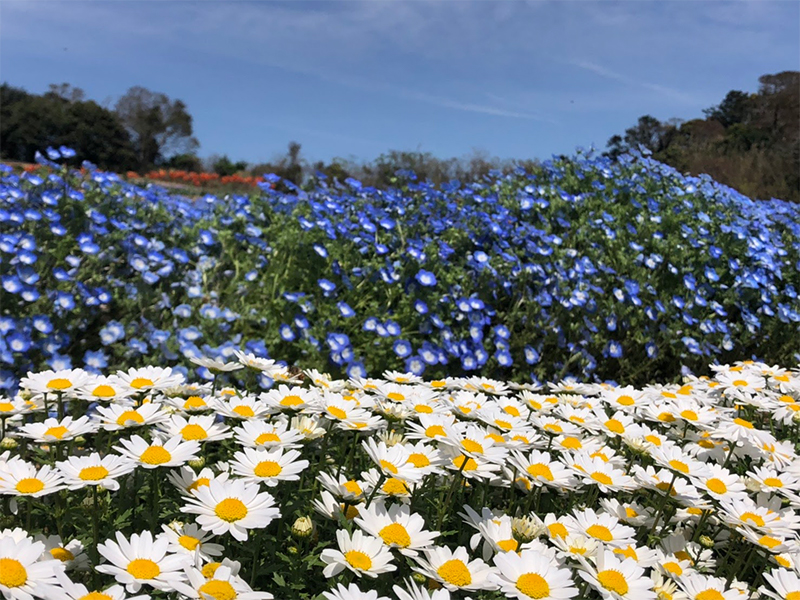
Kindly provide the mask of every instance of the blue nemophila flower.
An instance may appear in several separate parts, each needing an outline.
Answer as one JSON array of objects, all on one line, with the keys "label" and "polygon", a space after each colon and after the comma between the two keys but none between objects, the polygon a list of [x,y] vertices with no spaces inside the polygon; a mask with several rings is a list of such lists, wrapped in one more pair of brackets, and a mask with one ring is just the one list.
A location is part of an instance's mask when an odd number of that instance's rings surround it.
[{"label": "blue nemophila flower", "polygon": [[396,341],[393,345],[393,350],[396,355],[401,358],[405,358],[411,355],[413,351],[412,345],[408,341],[400,339]]},{"label": "blue nemophila flower", "polygon": [[317,283],[324,292],[329,293],[333,292],[336,288],[336,284],[326,279],[319,279]]},{"label": "blue nemophila flower", "polygon": [[102,345],[110,345],[124,338],[125,334],[125,329],[121,322],[115,321],[111,321],[99,331],[100,337]]},{"label": "blue nemophila flower", "polygon": [[495,354],[495,358],[501,366],[506,367],[511,367],[513,364],[513,359],[510,353],[504,349],[500,349]]},{"label": "blue nemophila flower", "polygon": [[612,340],[607,343],[606,349],[607,355],[613,358],[620,358],[623,356],[623,352],[622,345],[616,341]]},{"label": "blue nemophila flower", "polygon": [[348,318],[352,317],[356,315],[355,311],[344,301],[337,302],[337,307],[340,313],[343,317]]},{"label": "blue nemophila flower", "polygon": [[388,335],[393,336],[397,336],[401,334],[401,328],[399,324],[391,320],[385,322],[384,326]]},{"label": "blue nemophila flower", "polygon": [[102,350],[92,351],[86,350],[83,361],[86,369],[95,373],[99,373],[108,366],[108,360],[106,355]]},{"label": "blue nemophila flower", "polygon": [[53,331],[53,325],[49,317],[45,315],[37,315],[33,317],[32,322],[34,329],[41,333],[48,334]]},{"label": "blue nemophila flower", "polygon": [[368,317],[364,322],[363,326],[363,330],[372,332],[376,331],[378,326],[380,322],[377,318],[373,317]]},{"label": "blue nemophila flower", "polygon": [[415,311],[421,315],[428,314],[428,306],[424,301],[417,299],[414,303],[414,307]]},{"label": "blue nemophila flower", "polygon": [[294,332],[291,327],[287,324],[281,324],[279,328],[279,332],[281,337],[284,341],[290,342],[295,340],[296,336]]},{"label": "blue nemophila flower", "polygon": [[538,351],[534,348],[530,346],[525,346],[524,351],[525,359],[528,364],[534,364],[538,363],[540,359],[540,355]]},{"label": "blue nemophila flower", "polygon": [[427,271],[421,268],[415,276],[417,282],[421,285],[427,287],[432,287],[436,285],[437,281],[435,275],[431,272]]},{"label": "blue nemophila flower", "polygon": [[6,341],[9,350],[13,352],[22,353],[27,352],[31,346],[31,341],[29,337],[21,332],[15,331],[6,336]]},{"label": "blue nemophila flower", "polygon": [[71,310],[75,308],[75,303],[74,296],[67,292],[62,292],[60,291],[55,293],[55,305],[60,308],[64,310]]}]

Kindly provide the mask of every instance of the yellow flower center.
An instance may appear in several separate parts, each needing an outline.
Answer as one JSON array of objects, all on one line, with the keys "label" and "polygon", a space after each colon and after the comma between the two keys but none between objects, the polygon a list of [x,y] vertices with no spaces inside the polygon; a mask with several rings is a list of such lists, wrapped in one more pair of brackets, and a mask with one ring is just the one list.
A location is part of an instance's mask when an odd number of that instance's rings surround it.
[{"label": "yellow flower center", "polygon": [[483,446],[481,444],[469,439],[465,439],[462,443],[463,448],[468,452],[480,454],[484,452]]},{"label": "yellow flower center", "polygon": [[261,477],[265,478],[278,476],[283,470],[277,461],[265,461],[259,462],[254,469],[254,473],[257,477]]},{"label": "yellow flower center", "polygon": [[624,557],[633,559],[634,561],[638,560],[638,556],[633,546],[629,546],[626,548],[618,548],[613,550],[613,553]]},{"label": "yellow flower center", "polygon": [[634,518],[638,516],[638,514],[636,510],[635,510],[631,507],[625,507],[626,517],[629,518]]},{"label": "yellow flower center", "polygon": [[544,425],[544,429],[551,432],[558,433],[562,433],[563,429],[559,424],[555,423],[549,423]]},{"label": "yellow flower center", "polygon": [[72,552],[62,547],[57,547],[50,550],[50,553],[53,558],[59,560],[63,562],[74,560],[75,556]]},{"label": "yellow flower center", "polygon": [[201,426],[197,424],[188,424],[181,430],[181,434],[184,440],[188,441],[191,440],[201,440],[206,439],[208,435],[205,429]]},{"label": "yellow flower center", "polygon": [[335,406],[330,406],[326,409],[330,414],[339,419],[346,419],[347,415],[344,410]]},{"label": "yellow flower center", "polygon": [[110,595],[97,591],[93,591],[81,597],[77,600],[114,600]]},{"label": "yellow flower center", "polygon": [[463,587],[471,584],[472,580],[471,574],[464,562],[458,559],[452,559],[442,564],[438,569],[437,573],[441,579],[450,584],[457,587]]},{"label": "yellow flower center", "polygon": [[433,425],[428,427],[425,431],[425,435],[429,438],[433,438],[437,436],[446,437],[446,434],[443,426],[439,425]]},{"label": "yellow flower center", "polygon": [[372,568],[372,560],[366,553],[352,549],[344,554],[346,561],[354,568],[358,570],[367,571]]},{"label": "yellow flower center", "polygon": [[515,552],[518,547],[518,542],[514,539],[508,539],[506,540],[501,540],[496,543],[498,547],[505,552]]},{"label": "yellow flower center", "polygon": [[765,523],[763,517],[757,514],[750,512],[746,512],[740,516],[740,520],[743,522],[751,522],[759,527],[764,527]]},{"label": "yellow flower center", "polygon": [[663,422],[674,422],[675,420],[675,416],[668,412],[662,412],[657,416],[658,420],[662,421]]},{"label": "yellow flower center", "polygon": [[142,454],[140,457],[140,461],[146,464],[155,465],[159,465],[168,462],[172,459],[171,453],[162,447],[157,445],[148,447]]},{"label": "yellow flower center", "polygon": [[431,387],[436,388],[442,388],[446,386],[447,382],[443,380],[435,380],[430,382]]},{"label": "yellow flower center", "polygon": [[248,513],[248,509],[242,501],[236,498],[227,498],[215,506],[215,514],[222,520],[230,523],[244,519]]},{"label": "yellow flower center", "polygon": [[181,535],[178,539],[178,543],[184,548],[188,550],[193,551],[196,549],[200,542],[198,538],[186,535]]},{"label": "yellow flower center", "polygon": [[536,463],[538,464],[533,464],[527,467],[527,471],[532,477],[545,479],[548,481],[554,481],[554,477],[551,470],[548,465],[541,463]]},{"label": "yellow flower center", "polygon": [[124,427],[128,425],[128,423],[135,423],[140,424],[144,423],[144,419],[137,411],[133,410],[129,410],[120,414],[116,421],[117,425]]},{"label": "yellow flower center", "polygon": [[109,475],[109,471],[104,466],[100,465],[101,466],[95,466],[83,468],[79,473],[78,476],[81,480],[88,481],[98,481],[104,479]]},{"label": "yellow flower center", "polygon": [[698,416],[696,412],[691,410],[684,410],[679,414],[685,419],[691,421],[697,421],[699,417]]},{"label": "yellow flower center", "polygon": [[432,407],[428,405],[424,404],[419,404],[415,405],[414,409],[417,413],[426,414],[431,414],[434,412]]},{"label": "yellow flower center", "polygon": [[689,468],[687,464],[678,460],[674,459],[669,461],[669,465],[675,470],[680,472],[684,474],[689,474]]},{"label": "yellow flower center", "polygon": [[725,600],[723,594],[717,590],[712,588],[704,590],[695,595],[694,600]]},{"label": "yellow flower center", "polygon": [[35,494],[44,489],[44,483],[40,480],[36,478],[26,478],[20,480],[16,485],[16,490],[21,494]]},{"label": "yellow flower center", "polygon": [[761,537],[758,541],[759,544],[767,548],[771,549],[776,547],[782,544],[782,540],[766,535]]},{"label": "yellow flower center", "polygon": [[398,523],[393,523],[379,530],[379,535],[386,545],[394,545],[403,548],[407,548],[411,543],[411,539],[407,531],[404,526]]},{"label": "yellow flower center", "polygon": [[281,440],[277,434],[273,433],[261,433],[255,440],[255,445],[262,445],[268,442],[280,442]]},{"label": "yellow flower center", "polygon": [[568,536],[568,532],[565,526],[562,523],[556,522],[547,526],[551,537],[556,537],[565,538]]},{"label": "yellow flower center", "polygon": [[605,422],[605,427],[611,432],[619,434],[623,434],[625,430],[624,426],[619,420],[611,419]]},{"label": "yellow flower center", "polygon": [[598,572],[597,577],[600,584],[606,589],[621,595],[627,594],[629,590],[628,584],[624,576],[617,570],[610,569]]},{"label": "yellow flower center", "polygon": [[391,495],[404,495],[409,493],[408,487],[406,485],[402,480],[395,478],[389,478],[383,486],[382,489],[386,494]]},{"label": "yellow flower center", "polygon": [[218,580],[212,580],[203,584],[198,590],[203,598],[209,596],[215,600],[234,600],[238,595],[236,591],[228,581]]},{"label": "yellow flower center", "polygon": [[207,579],[213,578],[215,574],[217,569],[222,565],[218,562],[210,562],[203,566],[201,570],[202,575]]},{"label": "yellow flower center", "polygon": [[753,429],[754,427],[753,423],[744,419],[739,418],[735,418],[733,422],[738,425],[745,428],[749,429]]},{"label": "yellow flower center", "polygon": [[405,396],[403,394],[396,392],[389,392],[391,393],[387,394],[387,398],[393,401],[397,402],[401,402],[405,400]]},{"label": "yellow flower center", "polygon": [[737,387],[747,387],[749,383],[745,380],[739,379],[733,381],[732,384],[733,385]]},{"label": "yellow flower center", "polygon": [[431,464],[429,458],[425,454],[421,453],[413,453],[409,455],[408,461],[412,464],[417,468],[423,468],[428,466]]},{"label": "yellow flower center", "polygon": [[800,591],[791,591],[786,594],[785,599],[786,600],[800,600]]},{"label": "yellow flower center", "polygon": [[644,437],[644,439],[655,446],[660,447],[662,443],[661,439],[658,436],[650,434]]},{"label": "yellow flower center", "polygon": [[64,435],[68,433],[68,429],[64,426],[54,426],[56,427],[51,427],[46,430],[43,437],[51,436],[57,439],[62,439]]},{"label": "yellow flower center", "polygon": [[130,382],[130,386],[135,389],[141,389],[146,387],[150,387],[154,385],[153,381],[147,378],[137,377]]},{"label": "yellow flower center", "polygon": [[478,463],[473,459],[462,455],[453,459],[453,464],[459,469],[465,471],[475,471],[478,467]]},{"label": "yellow flower center", "polygon": [[99,385],[92,391],[92,395],[96,397],[107,398],[115,396],[115,392],[114,388],[108,385]]},{"label": "yellow flower center", "polygon": [[716,494],[721,495],[727,493],[728,489],[725,483],[721,480],[717,478],[710,478],[706,483],[707,488],[712,492]]},{"label": "yellow flower center", "polygon": [[14,410],[14,406],[12,403],[8,402],[0,402],[0,412],[10,412]]},{"label": "yellow flower center", "polygon": [[665,570],[670,573],[674,575],[679,577],[683,575],[684,570],[683,569],[678,562],[667,562],[662,565]]},{"label": "yellow flower center", "polygon": [[354,480],[350,480],[341,485],[351,494],[358,495],[362,494],[362,490],[358,483]]},{"label": "yellow flower center", "polygon": [[612,485],[613,481],[610,476],[602,472],[596,471],[591,474],[591,478],[601,484],[606,485]]},{"label": "yellow flower center", "polygon": [[520,417],[520,412],[518,408],[514,406],[510,405],[503,407],[503,411],[510,415],[514,416],[515,417]]},{"label": "yellow flower center", "polygon": [[618,398],[617,399],[617,403],[624,406],[631,406],[635,404],[635,401],[631,396],[627,395],[623,395]]},{"label": "yellow flower center", "polygon": [[578,438],[569,436],[564,438],[561,442],[561,446],[567,449],[571,449],[572,450],[577,449],[581,449],[583,446],[581,440]]},{"label": "yellow flower center", "polygon": [[393,474],[397,474],[398,470],[396,466],[389,462],[385,460],[380,460],[380,466],[385,470]]},{"label": "yellow flower center", "polygon": [[185,401],[184,405],[184,409],[192,409],[205,408],[207,405],[205,401],[201,397],[197,396],[191,396]]},{"label": "yellow flower center", "polygon": [[160,567],[153,561],[149,559],[140,559],[142,558],[133,560],[129,563],[126,570],[133,577],[137,579],[147,580],[156,578],[161,572]]},{"label": "yellow flower center", "polygon": [[28,577],[26,569],[20,562],[15,559],[7,558],[0,558],[0,584],[8,588],[13,588],[23,586],[27,581]]},{"label": "yellow flower center", "polygon": [[526,573],[517,578],[516,587],[520,592],[529,597],[536,599],[547,598],[550,594],[550,587],[546,580],[541,576],[535,573]]},{"label": "yellow flower center", "polygon": [[689,554],[686,550],[680,550],[674,553],[674,555],[680,560],[685,560],[689,562],[691,564],[695,563],[694,562]]},{"label": "yellow flower center", "polygon": [[248,418],[256,416],[252,408],[248,406],[244,405],[238,405],[232,409],[233,412],[240,416]]},{"label": "yellow flower center", "polygon": [[613,535],[610,530],[606,527],[598,524],[594,524],[587,528],[587,534],[594,538],[604,542],[609,542],[614,539]]},{"label": "yellow flower center", "polygon": [[[345,514],[345,518],[348,520],[352,520],[360,515],[359,510],[353,505],[349,505]],[[344,510],[344,505],[341,505],[342,510]]]},{"label": "yellow flower center", "polygon": [[47,388],[55,390],[64,390],[72,386],[72,382],[70,380],[63,378],[56,378],[51,380],[47,384]]},{"label": "yellow flower center", "polygon": [[187,489],[187,491],[191,492],[201,487],[210,485],[210,478],[202,477],[193,482]]},{"label": "yellow flower center", "polygon": [[303,401],[301,397],[297,395],[286,395],[280,402],[280,406],[293,407],[298,406],[303,404]]}]

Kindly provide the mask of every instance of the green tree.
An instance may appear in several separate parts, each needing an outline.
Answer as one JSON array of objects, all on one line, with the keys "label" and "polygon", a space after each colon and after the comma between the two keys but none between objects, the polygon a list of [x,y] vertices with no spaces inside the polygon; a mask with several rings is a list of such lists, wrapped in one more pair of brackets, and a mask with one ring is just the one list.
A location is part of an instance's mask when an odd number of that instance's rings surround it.
[{"label": "green tree", "polygon": [[243,161],[233,162],[229,159],[227,155],[224,155],[213,162],[212,168],[214,172],[221,176],[228,176],[247,169],[247,163]]},{"label": "green tree", "polygon": [[193,136],[192,118],[184,102],[180,100],[172,100],[165,94],[152,91],[140,86],[136,86],[129,89],[127,93],[118,100],[114,110],[131,135],[140,168],[145,168],[161,163],[168,155],[191,153],[200,145]]}]

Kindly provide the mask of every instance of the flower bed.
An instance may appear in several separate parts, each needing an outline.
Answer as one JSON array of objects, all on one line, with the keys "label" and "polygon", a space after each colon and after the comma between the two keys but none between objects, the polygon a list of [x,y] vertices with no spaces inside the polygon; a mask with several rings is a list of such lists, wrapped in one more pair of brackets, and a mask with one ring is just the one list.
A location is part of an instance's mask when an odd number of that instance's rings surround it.
[{"label": "flower bed", "polygon": [[397,368],[430,378],[476,374],[514,381],[544,381],[566,377],[644,385],[651,381],[677,381],[683,372],[704,370],[706,363],[752,357],[771,363],[799,356],[800,216],[797,205],[776,200],[755,202],[704,177],[686,177],[644,156],[624,156],[617,164],[585,152],[544,163],[534,172],[494,173],[483,182],[432,187],[403,172],[395,189],[374,190],[354,181],[322,183],[306,191],[267,175],[257,194],[188,199],[154,186],[143,188],[86,164],[79,172],[42,159],[49,170],[15,175],[5,168],[0,184],[0,387],[12,391],[28,369],[82,367],[95,373],[144,361],[173,364],[185,374],[210,381],[208,369],[195,369],[188,359],[202,355],[228,360],[237,349],[344,376],[366,376]]},{"label": "flower bed", "polygon": [[[482,598],[735,599],[759,590],[773,598],[795,599],[800,593],[797,571],[800,474],[797,455],[800,373],[751,361],[713,368],[713,378],[686,378],[683,383],[635,388],[561,381],[542,388],[477,377],[425,381],[409,373],[385,373],[382,379],[337,380],[315,370],[302,374],[263,358],[239,353],[236,362],[195,361],[213,374],[213,383],[187,383],[180,372],[154,366],[102,376],[75,370],[28,373],[19,396],[0,400],[3,451],[0,458],[0,591],[6,599],[120,600],[128,597],[230,599],[287,598],[342,600]],[[280,384],[266,393],[254,387],[263,375]],[[229,386],[233,374],[251,386]]]}]

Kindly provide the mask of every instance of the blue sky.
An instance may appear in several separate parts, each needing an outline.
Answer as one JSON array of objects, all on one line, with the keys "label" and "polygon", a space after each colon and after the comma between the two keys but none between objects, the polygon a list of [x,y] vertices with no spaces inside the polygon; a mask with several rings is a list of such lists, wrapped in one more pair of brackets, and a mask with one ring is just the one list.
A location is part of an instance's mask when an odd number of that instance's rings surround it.
[{"label": "blue sky", "polygon": [[800,69],[800,3],[791,1],[555,2],[353,2],[71,1],[1,0],[0,5],[0,80],[40,93],[51,83],[68,82],[84,89],[91,98],[112,104],[128,87],[138,84],[186,101],[193,116],[201,157],[214,153],[252,162],[270,159],[283,152],[291,139],[302,143],[305,158],[326,160],[336,156],[369,159],[389,149],[429,151],[441,157],[462,156],[477,148],[502,158],[544,158],[594,144],[599,147],[648,112],[660,119],[699,117],[703,109],[719,102],[729,89],[756,91],[760,74]]}]

